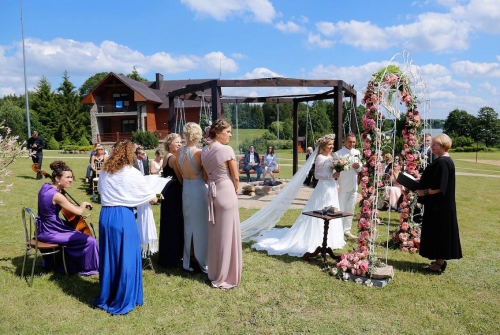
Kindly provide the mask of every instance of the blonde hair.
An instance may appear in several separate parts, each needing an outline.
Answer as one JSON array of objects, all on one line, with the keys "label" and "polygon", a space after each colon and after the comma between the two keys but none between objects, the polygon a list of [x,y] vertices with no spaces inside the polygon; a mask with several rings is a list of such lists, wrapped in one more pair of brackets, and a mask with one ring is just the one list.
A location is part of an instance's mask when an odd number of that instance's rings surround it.
[{"label": "blonde hair", "polygon": [[328,144],[328,142],[332,141],[332,143],[335,139],[335,134],[327,134],[317,140],[316,144],[319,148],[318,152],[322,152],[324,146]]},{"label": "blonde hair", "polygon": [[198,141],[202,138],[203,134],[201,128],[197,123],[193,122],[189,122],[184,126],[183,131],[183,135],[184,139],[188,142],[194,141]]},{"label": "blonde hair", "polygon": [[181,136],[180,135],[176,133],[170,133],[166,138],[164,143],[164,147],[167,153],[171,152],[170,151],[170,146],[173,141],[177,138]]},{"label": "blonde hair", "polygon": [[442,146],[446,153],[447,152],[448,152],[452,145],[452,141],[450,137],[447,135],[443,133],[435,136],[434,136],[432,140]]}]

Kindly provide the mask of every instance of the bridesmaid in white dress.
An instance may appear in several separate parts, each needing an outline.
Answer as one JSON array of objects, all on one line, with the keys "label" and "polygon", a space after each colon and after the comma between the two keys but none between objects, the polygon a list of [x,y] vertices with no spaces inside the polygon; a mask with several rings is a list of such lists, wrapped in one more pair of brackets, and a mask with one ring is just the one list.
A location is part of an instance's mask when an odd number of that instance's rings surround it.
[{"label": "bridesmaid in white dress", "polygon": [[[308,252],[314,252],[317,247],[322,245],[324,225],[324,221],[320,219],[304,215],[300,215],[291,228],[273,228],[254,240],[257,242],[251,247],[257,250],[265,250],[270,255],[280,255],[287,254],[291,256],[301,257]],[[311,211],[321,209],[326,206],[330,206],[339,207],[337,183],[333,176],[333,158],[332,153],[335,134],[325,135],[325,136],[318,140],[319,151],[315,161],[315,176],[318,180],[318,184],[305,205],[303,211]],[[328,235],[327,246],[333,249],[339,249],[345,246],[342,221],[341,219],[330,220]]]}]

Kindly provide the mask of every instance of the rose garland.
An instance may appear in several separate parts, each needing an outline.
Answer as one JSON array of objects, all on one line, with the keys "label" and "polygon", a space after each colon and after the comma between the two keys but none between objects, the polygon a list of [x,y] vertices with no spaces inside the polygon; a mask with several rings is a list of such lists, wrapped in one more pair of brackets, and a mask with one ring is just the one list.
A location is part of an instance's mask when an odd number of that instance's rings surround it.
[{"label": "rose garland", "polygon": [[[361,190],[360,212],[357,216],[359,236],[356,240],[357,247],[353,252],[342,255],[336,267],[344,272],[359,276],[367,276],[370,272],[370,268],[380,264],[374,252],[374,243],[376,238],[377,226],[380,222],[376,203],[378,187],[382,186],[380,178],[383,174],[382,167],[382,153],[380,149],[382,142],[380,126],[385,116],[379,111],[379,105],[383,102],[391,104],[394,92],[399,92],[401,101],[405,104],[407,110],[405,124],[403,131],[405,154],[406,171],[419,179],[418,168],[420,164],[419,145],[418,135],[421,128],[421,119],[416,105],[417,100],[410,88],[408,80],[398,67],[392,65],[372,75],[372,79],[368,83],[362,103],[367,108],[362,120],[364,131],[362,135],[362,142],[363,156],[367,163],[362,167]],[[404,251],[417,252],[419,247],[420,227],[412,221],[416,200],[415,194],[405,190],[399,224],[399,230],[393,233],[393,241]],[[383,90],[390,94],[384,95]],[[381,101],[386,98],[388,101]]]}]

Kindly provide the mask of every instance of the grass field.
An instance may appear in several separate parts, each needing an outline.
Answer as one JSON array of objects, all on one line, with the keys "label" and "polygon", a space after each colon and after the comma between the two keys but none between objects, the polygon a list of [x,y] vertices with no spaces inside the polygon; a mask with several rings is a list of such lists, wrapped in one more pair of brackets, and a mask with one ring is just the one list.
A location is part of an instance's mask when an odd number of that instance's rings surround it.
[{"label": "grass field", "polygon": [[[191,274],[179,269],[166,269],[155,264],[156,273],[148,269],[143,271],[145,304],[124,316],[112,316],[91,306],[99,290],[98,277],[65,276],[53,273],[43,273],[38,265],[32,289],[20,277],[23,253],[22,206],[37,209],[37,194],[42,182],[34,179],[30,160],[22,157],[9,168],[15,172],[4,181],[15,185],[11,192],[0,194],[5,206],[0,208],[0,298],[0,334],[7,334],[113,334],[370,334],[500,334],[500,285],[497,277],[500,270],[498,196],[500,192],[500,178],[457,174],[457,208],[464,259],[450,261],[446,273],[440,276],[426,274],[421,268],[429,262],[418,255],[388,250],[388,263],[395,267],[395,278],[384,288],[370,288],[350,282],[339,281],[321,270],[319,259],[308,262],[290,256],[272,256],[252,250],[249,243],[243,245],[243,277],[241,286],[229,291],[212,289],[204,274]],[[89,200],[82,182],[88,162],[88,155],[60,155],[55,152],[45,151],[44,168],[59,156],[73,168],[77,178],[69,193],[79,201]],[[466,161],[475,158],[475,153],[452,154],[459,172],[500,175],[500,166]],[[290,226],[301,211],[290,209],[278,225]],[[479,160],[500,161],[499,153],[480,153]],[[100,207],[97,203],[89,220],[96,225]],[[256,210],[240,209],[242,222]],[[280,155],[283,166],[292,155],[283,151]],[[158,222],[160,206],[153,206]],[[291,166],[289,171],[280,172],[280,178],[291,174]],[[380,245],[378,251],[382,256],[386,250]],[[396,220],[392,221],[391,230],[396,228]],[[379,241],[382,246],[385,241],[383,236]],[[348,251],[347,247],[336,253]]]}]

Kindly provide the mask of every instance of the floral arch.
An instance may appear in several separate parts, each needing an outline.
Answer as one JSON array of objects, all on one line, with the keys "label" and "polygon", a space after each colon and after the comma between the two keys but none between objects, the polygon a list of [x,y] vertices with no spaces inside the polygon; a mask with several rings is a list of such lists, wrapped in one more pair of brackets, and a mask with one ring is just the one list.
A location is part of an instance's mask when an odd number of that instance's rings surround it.
[{"label": "floral arch", "polygon": [[379,227],[386,227],[387,238],[384,257],[386,264],[390,239],[394,246],[404,251],[417,252],[419,247],[420,227],[414,219],[418,210],[415,193],[404,191],[399,216],[399,228],[391,234],[389,226],[392,212],[388,212],[387,218],[382,218],[378,209],[383,191],[385,176],[383,154],[388,153],[395,157],[397,122],[401,117],[405,117],[404,127],[400,130],[404,140],[403,158],[405,171],[419,180],[419,171],[425,162],[421,158],[419,150],[426,129],[430,128],[428,124],[430,103],[426,87],[417,67],[413,62],[409,53],[404,52],[394,55],[386,67],[373,74],[364,91],[364,97],[361,102],[367,108],[362,120],[364,130],[361,135],[362,153],[365,162],[361,175],[361,199],[359,205],[360,212],[357,217],[359,235],[356,241],[357,247],[353,252],[342,255],[341,259],[337,264],[337,268],[345,274],[369,277],[374,268],[382,264],[377,255],[375,240],[384,232],[379,232]]}]

